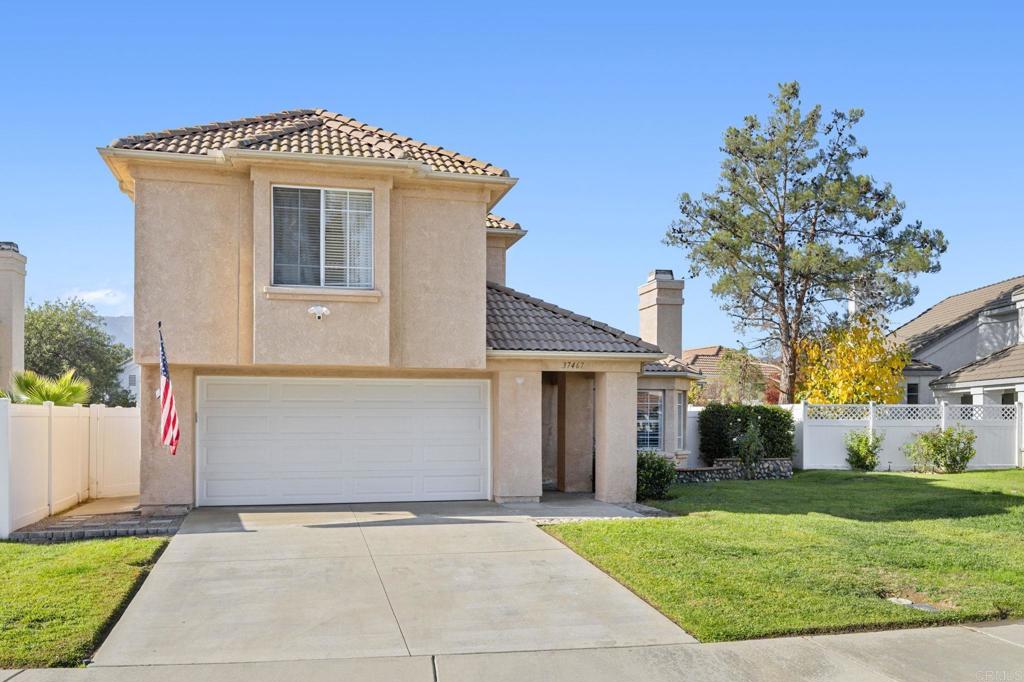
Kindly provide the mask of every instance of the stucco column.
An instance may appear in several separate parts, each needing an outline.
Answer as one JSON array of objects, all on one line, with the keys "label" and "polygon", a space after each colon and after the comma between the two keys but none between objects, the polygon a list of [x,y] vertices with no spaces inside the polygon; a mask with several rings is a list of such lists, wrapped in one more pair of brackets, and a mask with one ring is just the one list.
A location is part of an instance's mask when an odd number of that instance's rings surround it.
[{"label": "stucco column", "polygon": [[0,242],[0,388],[6,389],[11,385],[12,373],[24,370],[24,326],[25,310],[24,305],[25,293],[26,257],[18,252],[18,246],[12,242]]},{"label": "stucco column", "polygon": [[566,372],[559,376],[558,431],[558,453],[557,484],[559,489],[568,492],[593,492],[594,431],[593,390],[593,378],[590,374]]},{"label": "stucco column", "polygon": [[139,402],[141,416],[141,458],[140,503],[144,513],[153,513],[167,507],[190,507],[194,505],[195,478],[194,473],[195,441],[194,384],[194,370],[189,367],[171,367],[171,378],[181,434],[177,454],[171,455],[169,449],[161,443],[159,387],[159,367],[155,365],[146,365],[141,367]]},{"label": "stucco column", "polygon": [[540,371],[503,371],[495,374],[492,387],[493,399],[494,438],[492,461],[492,496],[496,502],[538,501],[542,492],[542,377]]},{"label": "stucco column", "polygon": [[625,372],[604,372],[595,375],[595,499],[613,503],[635,502],[636,494],[636,406],[637,374]]}]

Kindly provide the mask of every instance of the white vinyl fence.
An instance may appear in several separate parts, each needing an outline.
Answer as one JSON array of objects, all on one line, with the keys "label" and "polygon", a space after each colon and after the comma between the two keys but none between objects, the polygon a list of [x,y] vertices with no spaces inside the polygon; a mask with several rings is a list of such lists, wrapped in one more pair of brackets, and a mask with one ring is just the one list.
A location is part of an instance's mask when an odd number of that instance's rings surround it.
[{"label": "white vinyl fence", "polygon": [[[840,405],[798,404],[778,406],[793,413],[795,429],[794,467],[805,469],[847,469],[845,441],[848,432],[869,430],[884,437],[879,470],[910,470],[912,466],[903,453],[901,447],[920,433],[937,428],[960,425],[975,431],[977,456],[969,463],[968,469],[1012,468],[1024,466],[1024,408],[1020,405],[953,405],[942,403],[925,405],[878,405],[874,404]],[[698,417],[702,408],[692,407],[688,410],[687,447],[690,453],[688,466],[700,466]]]},{"label": "white vinyl fence", "polygon": [[0,539],[6,538],[12,531],[69,508],[89,498],[110,497],[138,494],[140,458],[140,414],[138,408],[107,408],[101,405],[61,407],[50,404],[36,405],[12,404],[8,399],[0,399]]}]

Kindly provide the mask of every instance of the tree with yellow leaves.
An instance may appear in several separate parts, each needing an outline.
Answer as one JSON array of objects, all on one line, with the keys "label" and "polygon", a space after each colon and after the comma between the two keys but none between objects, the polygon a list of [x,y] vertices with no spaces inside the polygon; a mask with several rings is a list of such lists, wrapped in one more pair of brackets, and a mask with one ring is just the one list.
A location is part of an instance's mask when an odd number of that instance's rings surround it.
[{"label": "tree with yellow leaves", "polygon": [[818,337],[804,340],[799,347],[803,369],[798,398],[812,403],[827,404],[859,404],[873,401],[879,403],[898,403],[902,401],[901,379],[904,368],[911,358],[906,346],[897,346],[887,341],[884,330],[870,315],[861,314],[853,317],[845,325],[834,327]]}]

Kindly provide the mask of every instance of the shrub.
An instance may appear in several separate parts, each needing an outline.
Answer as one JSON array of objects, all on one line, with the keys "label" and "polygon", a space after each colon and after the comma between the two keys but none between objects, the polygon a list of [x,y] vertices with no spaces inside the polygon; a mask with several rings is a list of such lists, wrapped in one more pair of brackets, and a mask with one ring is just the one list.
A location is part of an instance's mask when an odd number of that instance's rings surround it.
[{"label": "shrub", "polygon": [[735,439],[735,452],[741,466],[747,478],[753,478],[755,465],[765,458],[765,448],[760,429],[756,420],[752,420],[747,423],[746,430]]},{"label": "shrub", "polygon": [[698,419],[700,435],[700,450],[702,458],[710,466],[718,459],[736,457],[736,439],[747,431],[749,422],[757,423],[766,458],[791,458],[794,451],[794,427],[791,413],[776,406],[729,404],[710,404],[702,410]]},{"label": "shrub", "polygon": [[88,380],[77,377],[75,369],[69,369],[56,378],[42,376],[30,370],[15,372],[13,378],[13,388],[8,392],[0,391],[0,397],[7,397],[13,402],[33,404],[42,404],[49,401],[58,406],[67,406],[88,403],[91,388]]},{"label": "shrub", "polygon": [[884,439],[884,433],[873,434],[866,430],[849,432],[845,440],[847,455],[847,462],[853,470],[872,471],[879,465],[879,455]]},{"label": "shrub", "polygon": [[937,429],[919,434],[902,448],[904,453],[918,471],[933,471],[945,473],[957,473],[965,471],[969,462],[976,454],[975,445],[976,435],[972,430],[957,426],[944,429]]},{"label": "shrub", "polygon": [[653,451],[640,451],[637,456],[637,500],[654,499],[663,499],[667,497],[669,488],[676,481],[676,470],[672,462]]}]

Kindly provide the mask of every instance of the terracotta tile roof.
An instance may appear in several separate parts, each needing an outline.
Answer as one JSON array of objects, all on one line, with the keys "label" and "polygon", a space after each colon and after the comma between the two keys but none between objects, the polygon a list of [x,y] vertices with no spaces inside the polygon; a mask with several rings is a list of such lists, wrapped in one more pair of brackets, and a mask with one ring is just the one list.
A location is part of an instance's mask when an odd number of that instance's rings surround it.
[{"label": "terracotta tile roof", "polygon": [[1024,375],[1024,344],[1017,344],[1006,348],[951,372],[930,383],[935,386],[946,384],[988,380],[1011,379],[1019,381]]},{"label": "terracotta tile roof", "polygon": [[[712,377],[720,374],[719,365],[723,353],[729,349],[721,345],[714,345],[697,348],[684,349],[680,358],[682,362],[699,370],[701,374]],[[757,362],[766,378],[777,382],[781,375],[781,369],[777,366],[769,363]]]},{"label": "terracotta tile roof", "polygon": [[486,325],[487,347],[491,350],[520,351],[580,352],[659,353],[657,347],[622,331],[498,284],[488,282],[486,296],[487,300]]},{"label": "terracotta tile roof", "polygon": [[486,229],[522,230],[523,229],[519,223],[507,219],[501,216],[494,214],[488,214],[486,221]]},{"label": "terracotta tile roof", "polygon": [[955,328],[973,319],[984,310],[1009,304],[1013,290],[1024,287],[1024,275],[1022,275],[948,297],[892,332],[890,338],[900,343],[905,343],[915,353]]},{"label": "terracotta tile roof", "polygon": [[671,355],[667,357],[652,363],[645,364],[643,370],[644,374],[680,374],[699,375],[702,373],[697,368],[684,363],[677,357]]},{"label": "terracotta tile roof", "polygon": [[414,159],[422,162],[435,171],[484,176],[508,176],[508,171],[484,161],[382,129],[324,109],[298,109],[246,118],[123,137],[110,144],[114,148],[163,152],[177,154],[206,155],[213,151],[233,148],[260,151],[386,159]]}]

